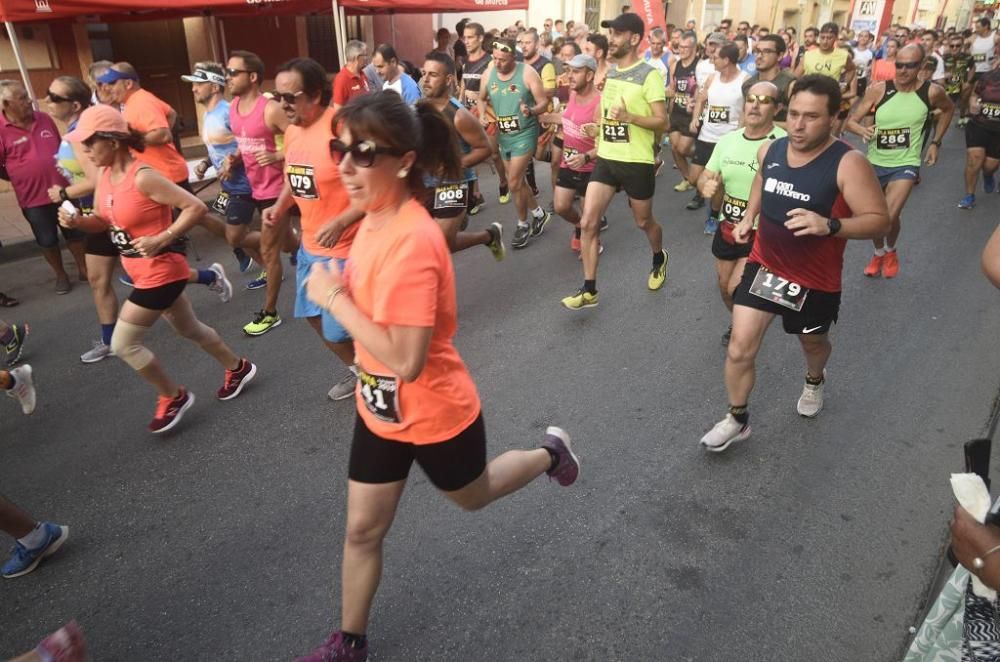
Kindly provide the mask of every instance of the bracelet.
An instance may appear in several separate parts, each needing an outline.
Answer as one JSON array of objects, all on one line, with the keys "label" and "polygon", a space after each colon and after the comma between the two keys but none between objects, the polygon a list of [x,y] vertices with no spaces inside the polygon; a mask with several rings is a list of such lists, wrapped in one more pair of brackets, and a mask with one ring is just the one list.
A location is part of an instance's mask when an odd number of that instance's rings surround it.
[{"label": "bracelet", "polygon": [[176,236],[169,227],[165,229],[165,232],[172,237],[176,237]]},{"label": "bracelet", "polygon": [[[985,563],[984,558],[980,557],[975,557],[973,560],[973,566],[975,570],[980,570],[985,567]],[[1000,545],[997,545],[989,550],[983,554],[983,557],[988,556],[993,553],[1000,550]]]},{"label": "bracelet", "polygon": [[59,191],[59,196],[62,201],[69,201],[70,199],[68,195],[67,190],[65,187],[61,187]]},{"label": "bracelet", "polygon": [[343,285],[338,287],[332,288],[328,291],[325,308],[329,311],[332,307],[334,301],[337,296],[346,289]]}]

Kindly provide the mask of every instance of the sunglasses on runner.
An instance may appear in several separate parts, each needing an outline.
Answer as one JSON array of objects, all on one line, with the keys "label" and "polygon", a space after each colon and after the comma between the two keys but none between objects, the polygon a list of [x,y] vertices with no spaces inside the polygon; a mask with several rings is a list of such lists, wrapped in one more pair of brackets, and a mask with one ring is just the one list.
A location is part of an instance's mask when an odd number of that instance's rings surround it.
[{"label": "sunglasses on runner", "polygon": [[225,71],[226,76],[230,78],[234,78],[239,75],[245,73],[249,73],[249,71],[240,69],[227,68]]},{"label": "sunglasses on runner", "polygon": [[305,93],[301,90],[294,93],[282,93],[275,91],[270,93],[273,98],[281,103],[289,105],[293,105],[298,97]]},{"label": "sunglasses on runner", "polygon": [[769,105],[773,104],[777,101],[774,97],[767,95],[757,95],[751,94],[746,96],[746,101],[751,103],[755,102],[759,103],[763,105]]},{"label": "sunglasses on runner", "polygon": [[494,44],[494,48],[503,52],[510,53],[514,53],[514,48],[507,44],[502,42],[497,42]]},{"label": "sunglasses on runner", "polygon": [[332,139],[329,145],[330,151],[335,163],[339,165],[345,155],[350,154],[354,165],[363,168],[369,168],[373,166],[377,155],[382,154],[397,156],[402,156],[404,152],[393,148],[377,146],[372,140],[364,140],[351,145],[347,145],[338,139]]},{"label": "sunglasses on runner", "polygon": [[49,100],[53,103],[71,102],[72,99],[65,97],[59,95],[49,90],[46,95]]},{"label": "sunglasses on runner", "polygon": [[910,62],[901,62],[897,60],[895,67],[910,70],[917,69],[922,66],[923,62],[922,61]]}]

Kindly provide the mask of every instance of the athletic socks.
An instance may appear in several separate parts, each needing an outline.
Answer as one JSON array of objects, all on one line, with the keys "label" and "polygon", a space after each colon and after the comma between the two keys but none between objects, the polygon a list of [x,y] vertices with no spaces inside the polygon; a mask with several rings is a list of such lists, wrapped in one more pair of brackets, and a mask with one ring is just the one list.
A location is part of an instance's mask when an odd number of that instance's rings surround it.
[{"label": "athletic socks", "polygon": [[206,270],[201,269],[197,270],[198,278],[197,283],[203,285],[210,285],[214,283],[217,278],[217,274],[211,270]]},{"label": "athletic socks", "polygon": [[897,251],[896,250],[895,246],[890,246],[886,243],[885,252],[889,253]]},{"label": "athletic socks", "polygon": [[46,531],[41,523],[37,523],[34,529],[29,534],[18,540],[19,543],[29,550],[33,550],[38,548],[45,543],[46,537]]},{"label": "athletic socks", "polygon": [[665,256],[662,250],[653,255],[653,267],[656,268],[660,267],[665,261]]},{"label": "athletic socks", "polygon": [[111,323],[112,324],[101,324],[101,329],[102,341],[106,346],[110,346],[115,324]]},{"label": "athletic socks", "polygon": [[885,248],[878,248],[880,249],[875,249],[874,254],[879,257],[883,257],[887,253],[886,252]]},{"label": "athletic socks", "polygon": [[366,643],[366,634],[356,634],[343,631],[341,633],[343,637],[344,643],[352,648],[357,649],[364,647]]},{"label": "athletic socks", "polygon": [[818,386],[824,382],[824,377],[817,378],[813,377],[807,372],[806,379],[805,377],[806,384],[813,386]]},{"label": "athletic socks", "polygon": [[734,419],[742,425],[746,425],[749,419],[749,415],[747,405],[730,405],[729,412],[733,417]]},{"label": "athletic socks", "polygon": [[531,211],[531,215],[536,219],[540,219],[544,217],[545,213],[541,206],[537,206],[534,210]]},{"label": "athletic socks", "polygon": [[0,334],[0,345],[6,345],[10,343],[14,338],[14,327],[9,325],[7,329],[2,336]]},{"label": "athletic socks", "polygon": [[585,280],[584,283],[583,290],[591,294],[596,294],[597,290],[596,289],[596,279],[591,280]]}]

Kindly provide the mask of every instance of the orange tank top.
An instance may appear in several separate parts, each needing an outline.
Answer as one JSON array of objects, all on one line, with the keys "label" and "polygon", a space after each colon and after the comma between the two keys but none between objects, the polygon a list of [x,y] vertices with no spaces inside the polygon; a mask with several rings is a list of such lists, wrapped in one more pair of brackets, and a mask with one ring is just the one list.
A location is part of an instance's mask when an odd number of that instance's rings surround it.
[{"label": "orange tank top", "polygon": [[188,278],[189,270],[186,258],[183,254],[166,250],[155,256],[142,258],[132,246],[132,240],[139,237],[152,236],[162,232],[173,223],[171,207],[154,201],[138,190],[134,181],[139,169],[151,167],[138,161],[133,161],[120,182],[112,183],[110,168],[103,168],[95,197],[95,212],[109,227],[109,236],[121,255],[122,265],[133,281],[137,289],[149,289]]}]

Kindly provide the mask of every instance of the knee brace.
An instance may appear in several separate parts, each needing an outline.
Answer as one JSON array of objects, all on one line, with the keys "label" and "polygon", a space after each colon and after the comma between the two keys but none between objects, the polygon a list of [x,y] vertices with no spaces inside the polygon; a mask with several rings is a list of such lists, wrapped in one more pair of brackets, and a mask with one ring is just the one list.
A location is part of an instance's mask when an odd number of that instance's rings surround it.
[{"label": "knee brace", "polygon": [[155,357],[152,352],[142,345],[142,339],[149,328],[123,321],[119,319],[116,324],[111,343],[111,348],[115,355],[125,362],[136,371],[141,370],[150,364]]}]

